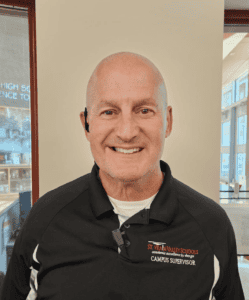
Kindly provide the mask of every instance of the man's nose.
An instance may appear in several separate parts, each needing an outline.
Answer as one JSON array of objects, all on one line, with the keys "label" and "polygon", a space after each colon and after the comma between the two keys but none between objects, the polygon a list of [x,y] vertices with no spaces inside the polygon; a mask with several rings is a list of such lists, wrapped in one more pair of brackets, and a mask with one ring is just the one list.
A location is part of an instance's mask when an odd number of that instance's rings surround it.
[{"label": "man's nose", "polygon": [[138,135],[139,131],[139,128],[138,123],[135,116],[131,113],[127,113],[121,115],[116,127],[116,133],[119,138],[123,140],[129,140]]}]

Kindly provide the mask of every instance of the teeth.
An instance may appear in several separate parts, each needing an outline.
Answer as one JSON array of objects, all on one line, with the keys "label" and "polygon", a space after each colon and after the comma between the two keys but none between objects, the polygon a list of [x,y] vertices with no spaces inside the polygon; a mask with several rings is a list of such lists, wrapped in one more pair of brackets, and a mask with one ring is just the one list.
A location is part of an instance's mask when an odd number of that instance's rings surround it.
[{"label": "teeth", "polygon": [[124,153],[130,153],[137,152],[141,149],[140,148],[136,148],[127,150],[126,149],[118,148],[114,148],[116,151]]}]

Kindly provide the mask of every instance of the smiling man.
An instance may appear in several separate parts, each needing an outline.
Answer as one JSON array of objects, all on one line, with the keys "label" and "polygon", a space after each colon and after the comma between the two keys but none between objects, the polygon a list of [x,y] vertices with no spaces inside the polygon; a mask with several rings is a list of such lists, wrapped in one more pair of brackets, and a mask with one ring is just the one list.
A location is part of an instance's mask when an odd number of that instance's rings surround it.
[{"label": "smiling man", "polygon": [[[163,78],[155,66],[148,60],[141,56],[130,53],[118,53],[107,58],[98,65],[90,79],[87,90],[87,105],[89,112],[90,133],[86,131],[86,137],[90,143],[93,156],[100,169],[99,174],[102,184],[108,195],[123,201],[143,200],[152,196],[159,191],[163,178],[163,174],[160,168],[160,161],[163,151],[165,138],[169,135],[172,129],[172,106],[167,107],[166,90]],[[80,115],[82,124],[86,125],[83,111]],[[166,112],[168,125],[166,131]]]},{"label": "smiling man", "polygon": [[244,300],[244,296],[238,270],[236,241],[232,225],[224,210],[213,200],[199,193],[173,177],[169,165],[161,159],[165,140],[171,133],[173,124],[172,107],[167,105],[167,95],[164,81],[158,69],[147,58],[127,51],[108,56],[98,64],[89,81],[87,89],[87,108],[80,113],[80,118],[95,161],[91,173],[82,176],[43,195],[32,208],[17,238],[9,264],[3,286],[1,299],[6,300],[20,299],[83,300],[146,300],[162,299],[173,300]]}]

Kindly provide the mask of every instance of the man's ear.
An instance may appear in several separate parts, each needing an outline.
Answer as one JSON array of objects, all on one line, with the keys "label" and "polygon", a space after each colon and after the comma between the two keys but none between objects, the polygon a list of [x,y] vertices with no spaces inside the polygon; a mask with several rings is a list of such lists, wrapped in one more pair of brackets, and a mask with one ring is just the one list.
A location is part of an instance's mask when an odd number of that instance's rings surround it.
[{"label": "man's ear", "polygon": [[173,107],[169,106],[167,108],[167,120],[166,124],[167,122],[166,129],[165,138],[169,136],[170,135],[172,130],[173,120],[172,108]]},{"label": "man's ear", "polygon": [[[80,114],[80,119],[85,132],[85,135],[88,141],[89,141],[89,132],[86,130],[85,125],[85,119],[84,112],[83,110]],[[86,119],[87,121],[87,118]]]}]

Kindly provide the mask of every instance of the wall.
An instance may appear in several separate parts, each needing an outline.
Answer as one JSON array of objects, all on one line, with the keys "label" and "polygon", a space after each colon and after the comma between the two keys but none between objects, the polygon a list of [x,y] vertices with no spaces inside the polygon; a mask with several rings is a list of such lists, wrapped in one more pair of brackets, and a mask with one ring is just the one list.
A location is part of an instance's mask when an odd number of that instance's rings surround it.
[{"label": "wall", "polygon": [[177,1],[169,0],[146,1],[138,0],[116,1],[112,0],[106,1],[97,0],[87,1],[73,0],[69,2],[64,0],[36,0],[36,6],[38,97],[40,197],[47,192],[90,172],[94,161],[79,116],[85,107],[85,93],[89,77],[99,61],[110,54],[121,51],[128,51],[138,53],[147,57],[158,67],[164,77],[168,93],[168,103],[173,109],[173,128],[171,134],[165,141],[164,153],[162,157],[170,166],[174,177],[217,202],[219,201],[220,145],[221,111],[222,54],[224,15],[224,1],[220,0]]}]

